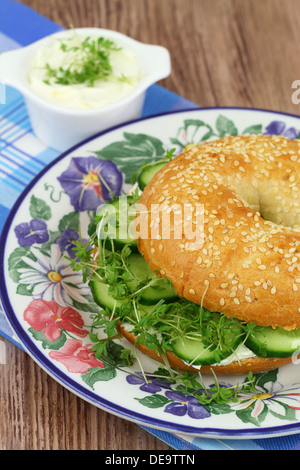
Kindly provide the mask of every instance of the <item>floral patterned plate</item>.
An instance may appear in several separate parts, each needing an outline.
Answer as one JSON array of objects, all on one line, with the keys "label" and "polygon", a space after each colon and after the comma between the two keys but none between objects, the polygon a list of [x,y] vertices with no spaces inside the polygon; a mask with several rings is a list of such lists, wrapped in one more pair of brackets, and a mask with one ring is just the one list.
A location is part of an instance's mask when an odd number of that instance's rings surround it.
[{"label": "floral patterned plate", "polygon": [[[2,234],[1,247],[1,297],[7,318],[24,347],[35,361],[60,383],[87,401],[109,412],[143,425],[167,431],[217,438],[231,438],[268,437],[300,432],[300,365],[292,364],[278,370],[255,375],[256,393],[239,393],[237,401],[224,404],[213,403],[201,406],[191,390],[186,394],[180,386],[161,380],[148,378],[144,379],[137,360],[130,368],[121,353],[123,348],[129,347],[125,340],[112,344],[107,357],[98,359],[93,354],[89,331],[92,315],[99,309],[93,302],[90,292],[79,272],[73,272],[66,256],[73,256],[72,248],[79,237],[79,225],[84,234],[98,204],[110,197],[108,186],[118,195],[130,188],[131,176],[143,163],[162,158],[167,149],[175,148],[177,153],[188,144],[229,135],[257,133],[282,134],[290,138],[300,138],[300,117],[260,110],[230,108],[196,109],[155,116],[126,124],[91,138],[62,155],[33,180],[12,209]],[[157,369],[157,364],[141,355],[143,370],[149,373]],[[221,384],[234,384],[243,381],[244,377],[219,377]],[[207,388],[213,383],[213,379],[209,376],[205,379]]]}]

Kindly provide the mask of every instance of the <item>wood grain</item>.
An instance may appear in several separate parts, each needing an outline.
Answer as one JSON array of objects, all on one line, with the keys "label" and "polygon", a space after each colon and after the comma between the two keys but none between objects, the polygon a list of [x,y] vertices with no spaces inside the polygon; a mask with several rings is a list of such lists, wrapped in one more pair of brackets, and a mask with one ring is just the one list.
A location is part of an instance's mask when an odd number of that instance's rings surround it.
[{"label": "wood grain", "polygon": [[[300,13],[299,0],[203,0],[25,0],[20,1],[65,27],[96,26],[118,30],[141,41],[163,45],[169,49],[172,60],[172,75],[160,84],[203,107],[218,106],[233,106],[265,108],[299,115],[300,107],[291,102],[291,83],[300,77]],[[122,450],[167,450],[168,446],[135,424],[107,413],[85,402],[58,384],[50,377],[25,353],[6,341],[7,364],[0,366],[0,450],[7,450],[101,450],[105,449]]]},{"label": "wood grain", "polygon": [[106,449],[119,450],[165,450],[169,447],[134,423],[122,419],[97,408],[79,398],[56,382],[48,375],[25,353],[5,340],[6,348],[6,364],[0,365],[0,450],[102,450]]}]

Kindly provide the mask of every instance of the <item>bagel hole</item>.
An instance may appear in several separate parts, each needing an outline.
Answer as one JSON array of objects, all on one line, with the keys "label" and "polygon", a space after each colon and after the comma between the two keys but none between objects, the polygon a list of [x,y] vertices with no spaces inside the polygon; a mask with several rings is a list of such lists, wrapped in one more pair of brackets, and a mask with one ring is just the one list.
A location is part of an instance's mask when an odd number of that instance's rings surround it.
[{"label": "bagel hole", "polygon": [[274,183],[272,180],[266,181],[257,181],[257,179],[252,187],[246,186],[239,188],[239,192],[242,197],[247,203],[252,210],[259,213],[263,219],[274,223],[280,225],[292,228],[299,228],[300,224],[300,203],[297,198],[297,193],[293,194],[289,187],[283,181]]}]

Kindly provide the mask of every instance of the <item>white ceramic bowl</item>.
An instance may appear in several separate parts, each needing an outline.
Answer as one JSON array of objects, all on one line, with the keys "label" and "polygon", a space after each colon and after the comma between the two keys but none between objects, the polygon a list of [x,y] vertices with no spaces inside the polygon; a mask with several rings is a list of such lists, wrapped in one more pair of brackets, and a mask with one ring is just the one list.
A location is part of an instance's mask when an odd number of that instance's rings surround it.
[{"label": "white ceramic bowl", "polygon": [[61,107],[61,105],[46,101],[33,91],[28,82],[27,77],[30,65],[39,48],[46,46],[55,38],[64,37],[69,31],[55,33],[25,47],[0,54],[0,82],[5,85],[9,85],[20,91],[24,96],[33,130],[39,139],[49,146],[61,151],[65,150],[96,133],[127,121],[138,118],[141,114],[147,88],[159,80],[167,77],[171,71],[170,56],[168,50],[161,46],[144,44],[115,31],[97,28],[79,28],[74,31],[87,36],[102,36],[116,42],[121,46],[132,50],[140,64],[143,76],[132,92],[122,99],[104,107],[87,110]]}]

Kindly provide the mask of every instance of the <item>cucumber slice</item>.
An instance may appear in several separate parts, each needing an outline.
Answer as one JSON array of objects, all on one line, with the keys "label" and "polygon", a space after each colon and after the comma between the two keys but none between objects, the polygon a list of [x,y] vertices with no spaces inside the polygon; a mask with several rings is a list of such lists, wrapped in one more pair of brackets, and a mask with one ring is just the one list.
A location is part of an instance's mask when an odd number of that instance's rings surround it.
[{"label": "cucumber slice", "polygon": [[[128,258],[128,269],[135,278],[132,280],[128,281],[128,287],[133,294],[138,288],[138,284],[144,281],[155,280],[154,284],[142,290],[139,300],[140,304],[147,306],[155,305],[162,299],[167,303],[175,301],[179,298],[172,285],[167,279],[159,279],[155,274],[148,266],[142,255],[133,253]],[[95,302],[102,308],[107,308],[112,311],[116,308],[120,307],[123,303],[128,302],[128,299],[115,299],[109,292],[109,285],[95,276],[94,278],[90,280],[89,285]]]},{"label": "cucumber slice", "polygon": [[138,178],[138,184],[141,190],[144,190],[146,186],[157,172],[166,165],[167,162],[160,162],[155,164],[145,167],[140,174]]},{"label": "cucumber slice", "polygon": [[194,365],[211,365],[220,362],[230,356],[238,347],[244,339],[244,332],[238,320],[232,319],[226,319],[222,327],[227,330],[222,347],[207,346],[203,338],[200,333],[191,335],[181,336],[172,343],[174,353],[179,357],[189,364]]},{"label": "cucumber slice", "polygon": [[[109,285],[97,279],[94,279],[89,282],[89,284],[95,303],[104,309],[108,309],[111,313],[117,308],[118,308],[123,304],[128,302],[128,299],[120,300],[113,297],[109,292]],[[143,305],[138,305],[137,308],[141,316],[148,313],[151,313],[153,306]]]},{"label": "cucumber slice", "polygon": [[142,255],[133,253],[128,257],[128,266],[130,270],[137,282],[133,281],[130,284],[130,288],[133,293],[136,289],[139,282],[155,280],[155,283],[141,291],[140,303],[147,305],[154,305],[162,299],[167,303],[176,301],[179,297],[169,280],[165,278],[157,278],[156,274],[151,270]]},{"label": "cucumber slice", "polygon": [[216,360],[214,355],[214,351],[212,348],[208,348],[204,346],[201,335],[192,339],[185,337],[181,337],[176,340],[173,344],[173,350],[175,354],[186,362],[195,365],[210,365],[216,363]]},{"label": "cucumber slice", "polygon": [[[104,204],[97,213],[96,217],[98,229],[98,236],[100,235],[102,239],[106,239],[105,248],[110,249],[121,250],[127,244],[133,251],[137,251],[137,241],[134,237],[133,230],[133,223],[135,218],[136,212],[135,206],[137,202],[136,198],[132,196],[124,196],[118,198],[111,202]],[[101,230],[99,230],[99,222],[102,223]],[[94,230],[97,229],[95,222],[94,224]]]},{"label": "cucumber slice", "polygon": [[300,328],[289,331],[277,326],[277,328],[256,326],[247,339],[246,346],[254,352],[257,356],[269,358],[284,358],[291,357],[294,353],[300,349]]},{"label": "cucumber slice", "polygon": [[171,283],[166,279],[159,279],[155,284],[143,290],[141,295],[140,302],[145,305],[154,305],[159,301],[163,299],[165,303],[169,303],[176,302],[179,298],[178,294],[175,291]]},{"label": "cucumber slice", "polygon": [[101,308],[106,309],[106,308],[112,311],[116,308],[118,308],[126,301],[115,299],[109,292],[109,285],[99,280],[90,280],[89,285],[94,300]]}]

